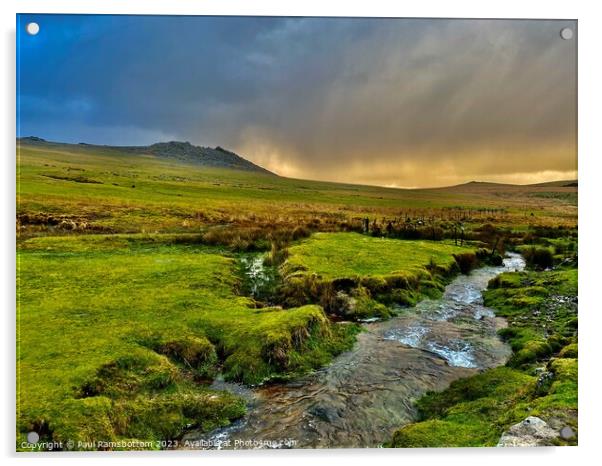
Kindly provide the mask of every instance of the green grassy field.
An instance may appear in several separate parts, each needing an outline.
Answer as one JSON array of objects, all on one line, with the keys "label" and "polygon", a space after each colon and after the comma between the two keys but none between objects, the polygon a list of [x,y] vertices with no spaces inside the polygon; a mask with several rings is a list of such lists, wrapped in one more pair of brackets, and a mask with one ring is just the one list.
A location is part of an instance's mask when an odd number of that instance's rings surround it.
[{"label": "green grassy field", "polygon": [[290,267],[304,269],[328,279],[332,279],[357,276],[385,276],[397,274],[424,272],[426,266],[432,262],[447,269],[455,263],[453,255],[473,251],[475,248],[457,246],[452,243],[425,241],[402,241],[386,238],[376,238],[359,234],[335,233],[317,233],[309,239],[289,248],[290,255],[289,262]]},{"label": "green grassy field", "polygon": [[[245,402],[236,396],[209,388],[216,375],[248,384],[289,379],[327,364],[336,355],[352,346],[358,325],[334,321],[391,316],[391,304],[409,306],[426,296],[438,297],[448,277],[462,270],[463,257],[469,268],[476,265],[475,249],[497,246],[500,236],[512,247],[522,247],[532,241],[534,228],[549,229],[555,235],[541,246],[555,249],[557,259],[577,250],[571,235],[577,219],[576,188],[559,184],[525,187],[475,183],[446,189],[405,190],[289,179],[266,174],[188,165],[156,157],[75,145],[19,144],[17,192],[17,381],[17,445],[31,429],[42,434],[43,440],[78,441],[126,439],[161,440],[176,438],[192,426],[206,430],[225,425],[245,414]],[[268,299],[253,299],[245,289],[240,254],[264,254],[279,281],[268,292]],[[362,234],[365,217],[370,220],[370,229]]]},{"label": "green grassy field", "polygon": [[[319,306],[306,306],[293,309],[269,308],[255,309],[250,298],[236,295],[237,278],[234,273],[234,261],[213,248],[170,244],[169,237],[91,235],[84,237],[47,237],[25,240],[19,253],[18,363],[19,371],[19,422],[23,432],[44,421],[55,439],[103,438],[104,429],[113,438],[131,434],[130,426],[142,421],[127,416],[115,422],[112,412],[121,404],[128,405],[128,394],[119,392],[120,374],[98,381],[99,371],[126,359],[137,367],[141,380],[139,388],[132,380],[132,394],[139,389],[153,399],[167,393],[191,390],[194,380],[210,380],[219,368],[228,379],[256,383],[271,377],[319,367],[349,342],[344,329],[334,329]],[[176,420],[182,424],[170,432],[179,432],[184,426],[199,421],[183,415]],[[216,412],[214,422],[207,422],[207,428],[228,422],[228,417]],[[162,420],[148,413],[149,432]],[[186,357],[185,353],[191,345],[199,345],[199,351]],[[102,387],[87,395],[85,389],[91,385]],[[148,381],[149,377],[162,379],[155,385]],[[132,409],[138,404],[135,397],[130,400]],[[65,412],[79,415],[66,417]],[[200,384],[201,394],[207,390]]]}]

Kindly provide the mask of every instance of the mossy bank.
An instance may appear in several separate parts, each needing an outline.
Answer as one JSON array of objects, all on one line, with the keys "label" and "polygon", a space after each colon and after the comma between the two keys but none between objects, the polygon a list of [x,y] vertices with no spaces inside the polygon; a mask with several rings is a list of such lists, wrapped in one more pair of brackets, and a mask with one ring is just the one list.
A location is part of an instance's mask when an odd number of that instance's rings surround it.
[{"label": "mossy bank", "polygon": [[440,297],[447,282],[455,275],[461,272],[468,272],[479,264],[481,258],[486,258],[472,246],[459,246],[451,242],[415,240],[401,240],[350,233],[317,233],[289,248],[288,258],[279,268],[284,282],[279,290],[280,298],[286,306],[297,306],[309,303],[318,303],[329,313],[339,318],[354,320],[391,317],[393,308],[412,306],[425,297],[434,298]]},{"label": "mossy bank", "polygon": [[438,393],[429,393],[417,401],[420,421],[406,426],[396,431],[388,445],[395,447],[444,447],[495,446],[506,429],[530,416],[538,416],[557,431],[568,425],[576,435],[566,438],[559,437],[552,443],[573,445],[577,443],[577,374],[578,370],[577,331],[577,270],[572,267],[551,271],[510,272],[502,274],[491,281],[484,295],[486,305],[494,308],[498,315],[508,319],[508,326],[499,333],[512,347],[513,353],[506,366],[484,371],[477,375],[453,382],[448,390]]}]

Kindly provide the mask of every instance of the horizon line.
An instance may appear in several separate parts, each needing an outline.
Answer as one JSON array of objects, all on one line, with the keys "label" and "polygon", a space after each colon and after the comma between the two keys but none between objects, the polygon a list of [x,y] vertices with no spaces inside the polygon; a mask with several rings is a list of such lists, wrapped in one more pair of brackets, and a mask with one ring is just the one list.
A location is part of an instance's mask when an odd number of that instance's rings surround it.
[{"label": "horizon line", "polygon": [[[218,144],[215,148],[220,148],[232,153],[257,166],[279,177],[293,180],[332,183],[334,184],[381,188],[386,189],[410,191],[443,189],[459,187],[474,184],[485,184],[505,186],[527,187],[530,186],[534,187],[547,184],[564,182],[571,183],[578,182],[578,178],[558,179],[534,183],[504,183],[496,181],[476,180],[472,180],[457,184],[436,186],[420,187],[408,187],[387,185],[367,184],[338,181],[289,177],[278,173],[259,164],[235,152],[229,150]],[[42,143],[59,144],[77,146],[87,146],[118,149],[123,148],[140,148],[149,147],[157,144],[174,143],[188,144],[194,147],[206,148],[211,146],[196,145],[188,141],[171,140],[167,141],[159,141],[144,145],[115,145],[80,142],[71,142],[53,141],[32,135],[27,136],[16,136],[17,141],[27,139]]]}]

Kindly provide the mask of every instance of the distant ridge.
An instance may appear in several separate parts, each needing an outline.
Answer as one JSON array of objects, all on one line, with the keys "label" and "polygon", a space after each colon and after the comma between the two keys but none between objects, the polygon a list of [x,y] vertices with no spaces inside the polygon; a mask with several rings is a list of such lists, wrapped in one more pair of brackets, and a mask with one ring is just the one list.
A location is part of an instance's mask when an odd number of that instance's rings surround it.
[{"label": "distant ridge", "polygon": [[238,155],[219,146],[212,148],[192,145],[188,142],[173,141],[156,143],[148,146],[119,146],[97,145],[82,143],[75,144],[51,142],[35,136],[18,138],[18,142],[32,145],[67,146],[89,149],[97,148],[104,150],[112,150],[123,153],[147,155],[210,167],[225,168],[263,173],[277,176],[276,174]]},{"label": "distant ridge", "polygon": [[535,184],[529,186],[540,187],[578,187],[578,180],[559,180],[557,181],[547,182]]},{"label": "distant ridge", "polygon": [[578,188],[578,180],[559,180],[557,181],[529,184],[519,184],[503,183],[480,181],[472,181],[456,185],[446,187],[434,188],[428,188],[431,189],[443,189],[448,190],[455,189],[459,190],[467,188],[471,189],[503,187],[510,188],[537,188],[539,187],[544,188],[548,187],[549,188],[555,187],[556,188],[567,188],[571,187]]}]

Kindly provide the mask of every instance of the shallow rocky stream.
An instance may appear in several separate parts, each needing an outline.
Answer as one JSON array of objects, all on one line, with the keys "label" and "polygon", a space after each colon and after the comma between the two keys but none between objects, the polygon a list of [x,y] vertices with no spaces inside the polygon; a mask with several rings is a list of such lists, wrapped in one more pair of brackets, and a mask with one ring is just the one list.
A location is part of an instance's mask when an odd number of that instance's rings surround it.
[{"label": "shallow rocky stream", "polygon": [[214,388],[235,391],[249,400],[248,415],[229,427],[206,434],[190,431],[182,439],[189,448],[310,448],[377,447],[390,438],[392,431],[416,419],[413,401],[429,390],[443,390],[454,380],[474,373],[479,370],[504,364],[510,353],[509,347],[500,340],[496,332],[506,323],[482,304],[482,293],[490,279],[505,271],[524,269],[524,261],[519,254],[509,254],[501,267],[485,267],[455,278],[447,287],[442,299],[421,301],[415,308],[401,310],[398,316],[383,322],[366,323],[353,349],[339,356],[328,367],[293,382],[250,389],[216,380]]}]

